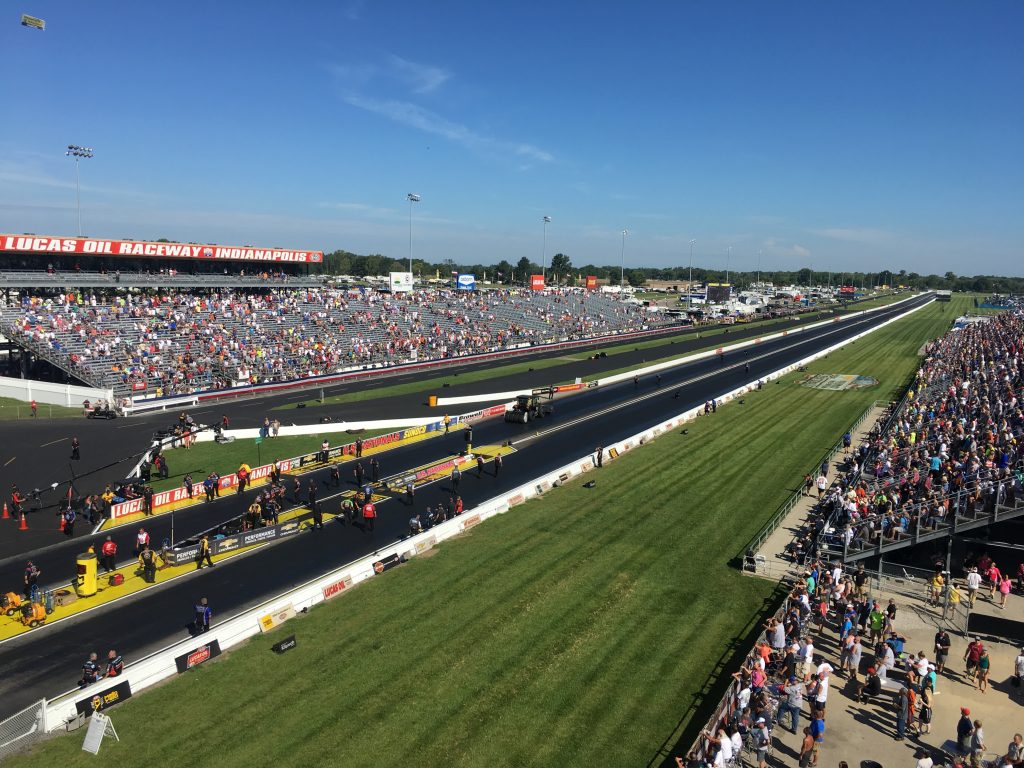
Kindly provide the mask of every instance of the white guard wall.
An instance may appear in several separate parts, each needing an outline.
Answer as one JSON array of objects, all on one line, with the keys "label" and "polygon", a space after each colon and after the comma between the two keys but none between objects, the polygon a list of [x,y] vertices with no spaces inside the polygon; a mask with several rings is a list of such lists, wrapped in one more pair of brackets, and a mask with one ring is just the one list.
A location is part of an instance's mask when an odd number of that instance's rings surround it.
[{"label": "white guard wall", "polygon": [[42,404],[76,407],[81,406],[86,398],[93,404],[100,399],[114,400],[112,390],[46,382],[0,376],[0,396],[14,398],[28,403],[33,399]]}]

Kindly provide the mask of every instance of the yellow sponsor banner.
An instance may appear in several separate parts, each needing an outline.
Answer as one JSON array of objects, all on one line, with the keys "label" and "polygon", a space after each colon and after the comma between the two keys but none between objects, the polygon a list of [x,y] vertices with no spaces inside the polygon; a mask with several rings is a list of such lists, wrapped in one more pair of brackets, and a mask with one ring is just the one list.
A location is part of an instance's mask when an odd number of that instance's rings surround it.
[{"label": "yellow sponsor banner", "polygon": [[289,619],[295,617],[296,613],[292,604],[288,603],[285,607],[273,613],[264,615],[259,618],[259,624],[262,632],[266,632],[282,624]]}]

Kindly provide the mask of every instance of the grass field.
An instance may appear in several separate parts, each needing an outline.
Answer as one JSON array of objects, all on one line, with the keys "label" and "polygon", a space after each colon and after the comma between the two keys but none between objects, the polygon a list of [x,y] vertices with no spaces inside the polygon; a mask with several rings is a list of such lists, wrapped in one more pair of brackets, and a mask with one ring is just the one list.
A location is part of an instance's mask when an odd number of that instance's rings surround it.
[{"label": "grass field", "polygon": [[[690,424],[686,435],[676,430],[586,476],[598,486],[587,490],[579,480],[495,519],[269,634],[111,711],[121,742],[103,744],[105,762],[155,765],[180,754],[197,766],[492,766],[638,766],[651,761],[664,741],[701,724],[724,674],[730,673],[772,600],[773,585],[730,569],[726,563],[799,483],[804,472],[873,399],[891,399],[916,367],[918,347],[947,328],[957,309],[934,304],[809,366],[815,372],[871,374],[881,382],[873,389],[836,392],[800,388],[798,373]],[[14,766],[92,766],[96,759],[81,752],[81,732],[47,742],[26,758],[10,759]],[[270,644],[294,632],[299,646],[280,658],[271,654]],[[192,748],[198,735],[206,747]]]},{"label": "grass field", "polygon": [[[13,398],[0,397],[0,420],[32,420],[29,403]],[[51,419],[84,418],[82,407],[66,407],[39,403],[38,406],[36,419]]]},{"label": "grass field", "polygon": [[[199,484],[212,471],[216,470],[221,476],[235,472],[243,462],[254,467],[320,450],[321,442],[326,438],[332,446],[342,445],[354,441],[357,435],[343,432],[267,438],[258,447],[254,439],[239,439],[223,445],[215,442],[196,443],[191,449],[176,448],[166,452],[170,477],[164,480],[154,480],[149,484],[157,491],[180,487],[184,474],[191,473],[194,483]],[[358,436],[364,439],[396,430],[360,430]]]}]

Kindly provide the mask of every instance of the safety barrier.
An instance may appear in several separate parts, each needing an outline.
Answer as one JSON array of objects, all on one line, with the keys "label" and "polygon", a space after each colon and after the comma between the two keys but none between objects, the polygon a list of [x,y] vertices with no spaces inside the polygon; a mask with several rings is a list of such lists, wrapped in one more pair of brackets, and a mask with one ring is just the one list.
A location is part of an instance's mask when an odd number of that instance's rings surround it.
[{"label": "safety barrier", "polygon": [[[228,619],[200,637],[180,641],[128,666],[121,680],[130,695],[188,669],[186,662],[193,654],[206,659],[211,655],[209,648],[215,642],[219,652],[235,645],[278,623],[278,616],[289,616],[331,599],[355,585],[430,549],[438,543],[467,531],[484,521],[536,497],[594,468],[597,456],[588,454],[483,503],[459,516],[421,533],[390,545]],[[58,728],[83,705],[104,692],[109,683],[100,682],[83,690],[69,691],[48,702],[45,723],[50,730]],[[695,418],[704,410],[696,407],[605,448],[611,461],[671,429]],[[762,381],[781,376],[812,360],[916,311],[918,307],[769,375],[760,377]],[[716,398],[722,405],[756,387],[755,381],[736,388]],[[505,409],[503,405],[462,416],[471,419],[498,408]]]}]

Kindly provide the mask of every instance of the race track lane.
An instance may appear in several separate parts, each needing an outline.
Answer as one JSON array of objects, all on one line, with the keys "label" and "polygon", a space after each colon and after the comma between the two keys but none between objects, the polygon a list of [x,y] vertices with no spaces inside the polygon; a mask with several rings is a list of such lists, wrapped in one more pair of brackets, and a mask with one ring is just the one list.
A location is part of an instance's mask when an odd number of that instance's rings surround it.
[{"label": "race track lane", "polygon": [[[35,631],[0,646],[0,718],[44,696],[52,696],[74,686],[84,656],[93,649],[101,654],[114,647],[131,661],[185,637],[194,599],[207,595],[215,612],[215,621],[248,609],[281,592],[382,548],[406,533],[411,510],[399,500],[382,504],[374,535],[333,522],[325,530],[307,532],[195,574],[70,621]],[[558,402],[553,422],[541,422],[540,429],[643,395],[645,386],[654,395],[625,408],[612,408],[607,414],[533,440],[522,450],[507,457],[501,476],[495,479],[490,472],[478,480],[475,471],[465,472],[460,490],[467,509],[592,451],[595,445],[613,443],[776,369],[911,308],[905,304],[897,310],[874,313],[869,319],[831,324],[819,330],[788,337],[727,355],[724,366],[714,359],[683,366],[664,373],[658,389],[652,375],[636,390],[631,382],[590,391]],[[424,463],[444,453],[438,441],[430,440],[384,455],[384,474],[398,467]],[[484,444],[525,437],[538,430],[536,425],[515,425],[493,420],[475,428],[475,443]],[[417,491],[417,510],[449,498],[448,482],[440,482]],[[745,359],[762,356],[746,375],[742,367]],[[462,437],[456,433],[444,439],[455,449]]]}]

